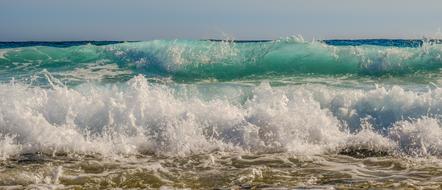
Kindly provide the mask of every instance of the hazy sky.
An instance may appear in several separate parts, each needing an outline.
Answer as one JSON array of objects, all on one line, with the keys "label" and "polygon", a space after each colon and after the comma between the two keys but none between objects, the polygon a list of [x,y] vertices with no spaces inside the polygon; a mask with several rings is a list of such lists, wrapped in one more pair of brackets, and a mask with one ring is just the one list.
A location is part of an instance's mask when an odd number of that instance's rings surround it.
[{"label": "hazy sky", "polygon": [[313,37],[317,39],[342,38],[419,38],[425,35],[430,36],[437,33],[442,27],[442,0],[0,0],[0,41],[35,40],[138,40],[182,38],[194,39],[209,38],[260,39],[270,39],[299,34],[308,39]]}]

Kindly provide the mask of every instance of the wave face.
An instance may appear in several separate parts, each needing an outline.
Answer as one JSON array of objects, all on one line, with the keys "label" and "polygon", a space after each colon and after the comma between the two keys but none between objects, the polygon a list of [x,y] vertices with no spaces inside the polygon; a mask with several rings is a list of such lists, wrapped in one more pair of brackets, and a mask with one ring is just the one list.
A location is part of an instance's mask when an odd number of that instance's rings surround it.
[{"label": "wave face", "polygon": [[[440,186],[440,177],[433,178],[435,172],[440,172],[442,152],[442,94],[440,70],[442,66],[442,46],[436,42],[376,40],[305,42],[300,36],[273,41],[241,42],[177,40],[172,41],[162,40],[139,42],[80,44],[73,43],[7,44],[0,49],[0,171],[0,186],[41,184],[36,187],[65,187],[106,188],[117,187],[132,188],[189,187],[193,188],[228,187],[247,184],[272,184],[297,187],[322,188],[338,184],[342,187],[367,186],[366,181],[375,181],[367,185],[374,188],[391,187],[410,188]],[[27,163],[42,163],[51,162],[30,167]],[[5,168],[4,164],[15,166]]]},{"label": "wave face", "polygon": [[[415,41],[409,42],[384,41],[385,46],[366,45],[362,43],[372,44],[377,41],[329,41],[328,44],[335,44],[339,46],[329,45],[324,42],[306,42],[298,37],[273,41],[253,42],[244,43],[221,41],[158,40],[145,42],[132,42],[112,44],[98,46],[90,44],[76,46],[60,47],[37,46],[0,49],[0,71],[2,80],[13,78],[28,78],[43,70],[47,70],[55,76],[68,82],[78,80],[82,81],[96,79],[116,80],[129,79],[139,74],[151,77],[169,77],[177,81],[213,80],[226,81],[260,78],[270,78],[280,76],[330,75],[357,76],[392,76],[425,75],[438,74],[442,64],[442,46],[434,42],[422,43],[418,47]],[[350,46],[345,44],[359,44],[359,46]]]}]

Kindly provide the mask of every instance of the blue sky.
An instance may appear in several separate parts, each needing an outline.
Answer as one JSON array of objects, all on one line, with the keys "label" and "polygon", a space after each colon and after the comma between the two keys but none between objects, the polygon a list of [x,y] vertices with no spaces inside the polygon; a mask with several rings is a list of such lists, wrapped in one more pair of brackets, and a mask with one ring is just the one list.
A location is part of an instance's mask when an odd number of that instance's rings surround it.
[{"label": "blue sky", "polygon": [[418,38],[437,34],[442,25],[442,0],[436,0],[215,0],[85,0],[0,0],[0,41],[53,40],[139,40],[183,38],[188,39],[216,38],[251,39],[270,39],[299,34],[308,39],[353,38]]}]

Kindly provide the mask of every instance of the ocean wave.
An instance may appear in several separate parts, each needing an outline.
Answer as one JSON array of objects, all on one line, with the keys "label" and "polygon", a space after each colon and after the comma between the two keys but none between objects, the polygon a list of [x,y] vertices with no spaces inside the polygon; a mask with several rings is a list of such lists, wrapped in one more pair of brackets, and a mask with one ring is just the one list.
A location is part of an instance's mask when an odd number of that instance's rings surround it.
[{"label": "ocean wave", "polygon": [[256,86],[245,86],[221,83],[210,85],[186,84],[168,84],[149,83],[141,74],[122,84],[105,85],[90,83],[70,88],[61,86],[54,82],[52,88],[45,88],[16,83],[0,84],[0,158],[4,159],[19,154],[38,152],[53,155],[61,153],[102,155],[107,156],[145,154],[183,156],[216,151],[266,153],[285,152],[302,155],[343,153],[348,154],[367,154],[382,153],[415,156],[442,156],[442,130],[441,125],[442,89],[435,89],[422,92],[407,90],[397,86],[389,88],[379,87],[371,90],[355,89],[342,89],[314,84],[272,87],[266,82]]},{"label": "ocean wave", "polygon": [[[90,44],[63,48],[40,46],[2,49],[0,59],[0,70],[3,80],[14,77],[29,76],[36,72],[46,69],[52,73],[72,72],[72,70],[86,67],[90,64],[118,64],[119,72],[132,73],[131,77],[141,74],[148,76],[162,76],[171,77],[176,80],[184,81],[204,79],[233,80],[251,77],[262,77],[304,75],[337,75],[380,76],[386,75],[397,76],[405,76],[418,73],[438,73],[442,65],[442,45],[435,43],[423,43],[419,46],[405,47],[365,45],[356,46],[344,45],[334,46],[320,41],[306,42],[300,37],[292,37],[273,41],[238,43],[230,41],[174,40],[157,40],[142,42],[129,42],[98,46]],[[121,75],[127,78],[126,74]]]}]

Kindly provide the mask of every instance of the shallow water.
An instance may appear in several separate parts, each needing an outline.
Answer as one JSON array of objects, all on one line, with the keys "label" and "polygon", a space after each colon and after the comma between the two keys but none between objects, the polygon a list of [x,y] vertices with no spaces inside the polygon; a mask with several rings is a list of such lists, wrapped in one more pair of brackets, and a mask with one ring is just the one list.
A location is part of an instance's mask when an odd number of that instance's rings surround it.
[{"label": "shallow water", "polygon": [[113,188],[117,187],[126,188],[164,188],[218,189],[283,188],[316,189],[358,189],[362,188],[391,189],[440,189],[442,181],[441,175],[442,171],[439,160],[427,159],[413,159],[389,157],[378,157],[358,159],[349,156],[339,155],[301,156],[284,153],[264,154],[236,154],[220,152],[213,152],[209,154],[202,154],[185,157],[161,157],[145,155],[107,159],[90,156],[49,156],[37,154],[28,154],[2,162],[2,171],[0,175],[1,186],[48,188],[90,189]]}]

